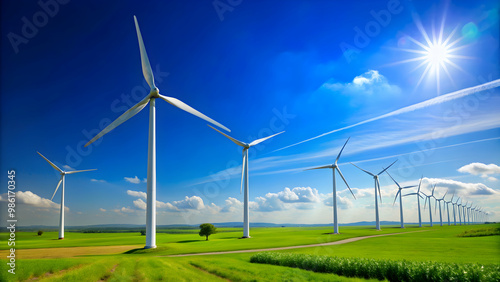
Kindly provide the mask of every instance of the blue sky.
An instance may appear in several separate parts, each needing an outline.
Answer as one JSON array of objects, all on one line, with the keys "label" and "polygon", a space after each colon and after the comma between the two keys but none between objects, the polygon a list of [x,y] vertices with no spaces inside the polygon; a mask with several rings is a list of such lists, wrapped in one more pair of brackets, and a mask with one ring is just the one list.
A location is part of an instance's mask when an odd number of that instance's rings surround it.
[{"label": "blue sky", "polygon": [[[133,20],[136,14],[160,94],[179,99],[231,129],[230,135],[242,141],[251,141],[282,130],[286,132],[250,150],[250,178],[251,222],[300,223],[331,223],[332,171],[301,171],[306,168],[333,163],[344,141],[351,136],[340,161],[342,171],[358,199],[352,199],[343,183],[338,181],[339,217],[340,223],[374,220],[373,180],[348,162],[377,173],[398,158],[390,172],[401,184],[414,185],[423,174],[424,192],[433,184],[437,184],[437,195],[456,194],[485,208],[494,220],[500,220],[500,138],[499,90],[495,88],[338,131],[307,142],[302,141],[456,91],[499,79],[499,30],[497,1],[368,1],[279,1],[201,1],[196,4],[179,1],[155,1],[139,4],[131,1],[81,2],[53,1],[34,2],[2,1],[1,96],[1,170],[16,169],[19,224],[58,225],[60,192],[50,201],[59,176],[35,151],[40,152],[60,167],[67,165],[72,169],[99,169],[95,171],[70,175],[66,178],[66,225],[145,222],[144,198],[147,163],[148,110],[144,110],[87,148],[82,146],[107,124],[144,97],[148,92],[141,70],[139,50]],[[157,182],[158,224],[241,221],[243,196],[239,192],[241,148],[207,127],[205,122],[162,101],[157,101]],[[412,59],[422,56],[418,42],[426,45],[423,29],[431,40],[438,37],[442,26],[443,41],[449,38],[448,70],[441,69],[439,79],[432,70],[423,75],[426,65]],[[382,193],[381,220],[399,220],[398,205],[391,205],[397,188],[384,174],[381,178]],[[417,217],[414,199],[404,198],[406,221],[415,221]],[[6,173],[2,185],[0,208],[5,209]]]}]

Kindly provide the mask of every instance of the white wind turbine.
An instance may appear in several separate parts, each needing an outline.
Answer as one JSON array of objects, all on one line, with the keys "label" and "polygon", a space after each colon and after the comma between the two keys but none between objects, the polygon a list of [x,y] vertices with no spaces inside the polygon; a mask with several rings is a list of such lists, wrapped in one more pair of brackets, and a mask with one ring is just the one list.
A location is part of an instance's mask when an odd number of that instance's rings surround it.
[{"label": "white wind turbine", "polygon": [[400,220],[401,228],[404,228],[403,207],[402,204],[402,195],[401,191],[404,189],[406,189],[416,187],[415,185],[413,186],[409,186],[401,187],[398,182],[396,182],[394,178],[390,175],[388,171],[386,171],[386,172],[397,186],[398,186],[398,191],[396,194],[393,205],[393,207],[395,203],[398,196],[399,194],[400,210]]},{"label": "white wind turbine", "polygon": [[[448,201],[444,200],[445,205],[446,203],[447,211],[448,223],[449,227],[451,225],[450,218],[449,208],[449,204],[452,203],[453,198],[454,194],[451,199],[449,200],[451,201]],[[453,206],[452,207],[453,209]]]},{"label": "white wind turbine", "polygon": [[403,196],[403,197],[408,196],[415,195],[417,196],[418,218],[419,216],[419,227],[422,227],[421,213],[420,202],[420,198],[423,198],[421,194],[420,193],[421,184],[423,176],[422,176],[419,183],[418,188],[416,193],[411,193],[404,195]]},{"label": "white wind turbine", "polygon": [[[376,174],[376,175],[368,171],[364,170],[357,166],[352,163],[350,164],[352,164],[359,169],[370,175],[374,178],[374,180],[375,186],[374,184],[375,191],[374,196],[375,194],[375,202],[376,222],[376,229],[379,230],[380,230],[379,210],[378,204],[377,189],[379,194],[380,194],[380,186],[378,178],[379,178],[379,175],[386,171],[389,168],[394,164],[397,160],[391,164],[380,172],[381,173]],[[382,201],[381,194],[380,196],[380,200]]]},{"label": "white wind turbine", "polygon": [[442,198],[438,198],[434,197],[436,202],[436,206],[435,210],[437,207],[437,205],[439,205],[440,217],[440,226],[443,226],[442,219],[441,200],[442,201],[444,201],[444,197],[445,197],[448,191],[446,191]]},{"label": "white wind turbine", "polygon": [[432,211],[431,204],[431,199],[433,196],[436,185],[434,185],[431,195],[426,195],[425,193],[421,192],[426,198],[425,201],[424,206],[424,210],[425,210],[427,199],[429,202],[429,210],[430,222],[430,226],[433,227],[432,214],[431,209]]},{"label": "white wind turbine", "polygon": [[467,214],[468,224],[469,225],[471,224],[470,219],[470,215],[471,211],[472,203],[467,207],[466,206],[467,210]]},{"label": "white wind turbine", "polygon": [[247,144],[236,139],[235,139],[228,135],[224,133],[209,125],[213,129],[220,133],[235,143],[243,148],[242,155],[243,155],[242,170],[241,182],[240,189],[240,194],[243,186],[244,188],[244,209],[243,238],[250,238],[249,231],[249,187],[248,164],[248,150],[249,148],[269,139],[275,136],[284,132],[284,131],[274,134],[270,136],[255,140]]},{"label": "white wind turbine", "polygon": [[468,200],[465,205],[462,205],[462,212],[463,224],[466,225],[467,225],[466,218],[466,209],[468,202]]},{"label": "white wind turbine", "polygon": [[459,201],[460,197],[458,197],[456,203],[457,208],[458,212],[459,224],[462,225],[461,212],[461,208],[462,202],[460,199],[460,204],[458,204],[458,199]]},{"label": "white wind turbine", "polygon": [[124,113],[88,142],[85,146],[89,145],[138,113],[150,103],[149,120],[148,155],[147,186],[146,228],[146,244],[145,248],[156,248],[156,117],[155,100],[159,98],[187,112],[229,131],[229,129],[186,104],[176,98],[164,96],[159,94],[159,89],[155,86],[153,74],[143,41],[136,17],[134,16],[135,25],[140,49],[141,62],[142,66],[142,70],[144,77],[151,89],[150,93],[142,100]]},{"label": "white wind turbine", "polygon": [[51,198],[51,200],[53,199],[61,183],[62,183],[61,201],[60,208],[60,212],[59,233],[59,239],[64,239],[64,204],[65,196],[64,198],[65,192],[65,175],[88,171],[93,171],[97,169],[80,170],[70,171],[65,171],[56,166],[55,164],[50,161],[44,156],[41,153],[37,152],[40,156],[46,160],[50,165],[60,173],[61,177]]},{"label": "white wind turbine", "polygon": [[333,192],[332,196],[333,200],[333,208],[334,230],[334,234],[339,234],[338,222],[337,213],[337,199],[336,184],[336,180],[335,171],[337,171],[343,180],[353,196],[355,200],[356,199],[352,191],[339,168],[337,164],[343,150],[350,138],[349,137],[341,149],[336,159],[334,164],[308,169],[305,170],[326,169],[332,169],[333,177]]}]

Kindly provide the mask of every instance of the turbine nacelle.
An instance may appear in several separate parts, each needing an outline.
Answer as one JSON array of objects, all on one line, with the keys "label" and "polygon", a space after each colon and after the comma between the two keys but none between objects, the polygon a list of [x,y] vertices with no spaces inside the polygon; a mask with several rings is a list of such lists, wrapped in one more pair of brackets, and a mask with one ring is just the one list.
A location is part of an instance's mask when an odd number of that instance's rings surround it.
[{"label": "turbine nacelle", "polygon": [[151,89],[149,96],[150,94],[150,97],[155,98],[160,98],[159,89],[157,87],[153,87],[155,88]]}]

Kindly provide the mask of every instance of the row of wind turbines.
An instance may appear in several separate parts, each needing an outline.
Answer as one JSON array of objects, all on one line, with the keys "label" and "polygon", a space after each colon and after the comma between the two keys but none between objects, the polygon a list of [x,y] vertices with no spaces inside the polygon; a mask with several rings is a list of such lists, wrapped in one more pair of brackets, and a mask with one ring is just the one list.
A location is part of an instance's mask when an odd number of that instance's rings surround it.
[{"label": "row of wind turbines", "polygon": [[[91,144],[144,109],[149,104],[149,126],[148,149],[146,219],[146,243],[145,248],[156,248],[156,111],[155,104],[157,99],[163,100],[220,128],[230,132],[228,128],[219,123],[181,101],[175,98],[161,95],[154,82],[154,77],[146,51],[136,17],[134,16],[136,30],[140,51],[142,70],[145,79],[151,89],[147,96],[116,119],[88,142],[85,147]],[[209,125],[213,129],[243,148],[242,152],[243,158],[240,190],[244,192],[243,238],[250,238],[249,217],[249,182],[248,159],[248,149],[277,135],[282,132],[247,143],[240,141]],[[64,171],[51,162],[43,154],[38,153],[55,169],[62,175],[51,199],[52,200],[62,182],[59,235],[59,239],[64,239],[64,205],[65,175],[94,170],[96,169],[69,171]],[[334,233],[339,233],[338,226],[337,206],[335,173],[337,171],[355,198],[353,193],[337,164],[343,150],[349,140],[348,139],[337,156],[334,164],[310,169],[322,169],[329,168],[333,169],[333,205]],[[380,230],[378,199],[380,192],[379,176],[393,165],[396,161],[377,174],[358,168],[374,178],[375,190],[376,228]],[[474,211],[476,220],[485,213],[481,209],[468,207],[468,211]],[[401,227],[403,227],[403,218],[401,190],[411,187],[400,187],[396,197],[400,194],[401,220]],[[421,196],[420,191],[410,194],[404,196],[416,194],[418,202]],[[420,207],[419,203],[419,223],[421,227]],[[464,209],[464,215],[466,205],[458,205]],[[460,215],[460,210],[458,219],[462,222]],[[430,197],[429,199],[429,210],[430,208]]]}]

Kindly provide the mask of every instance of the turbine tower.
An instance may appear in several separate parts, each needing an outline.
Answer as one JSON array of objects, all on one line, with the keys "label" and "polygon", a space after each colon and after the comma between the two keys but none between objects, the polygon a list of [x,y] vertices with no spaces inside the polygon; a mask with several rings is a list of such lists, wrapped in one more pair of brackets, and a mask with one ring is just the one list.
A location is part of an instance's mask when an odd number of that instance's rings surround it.
[{"label": "turbine tower", "polygon": [[397,183],[391,175],[390,175],[388,171],[386,171],[386,172],[397,186],[398,186],[398,192],[397,192],[393,203],[393,207],[399,194],[400,212],[400,222],[401,228],[404,228],[403,207],[402,202],[402,196],[401,192],[404,188],[405,189],[416,187],[415,185],[413,186],[409,186],[401,187],[398,182]]},{"label": "turbine tower", "polygon": [[240,194],[243,186],[244,188],[244,203],[243,234],[243,238],[250,238],[249,229],[249,187],[248,164],[248,150],[249,148],[267,140],[275,136],[284,132],[284,131],[274,134],[270,136],[255,140],[248,144],[235,139],[228,135],[224,133],[209,125],[213,129],[220,133],[235,143],[243,148],[242,155],[243,155],[242,170],[242,175],[240,189]]},{"label": "turbine tower", "polygon": [[356,199],[352,191],[339,168],[337,164],[343,150],[350,138],[347,139],[347,140],[340,151],[336,159],[334,164],[308,169],[305,170],[308,170],[323,169],[327,168],[332,169],[333,177],[333,192],[332,196],[333,200],[333,208],[334,230],[334,234],[339,234],[338,222],[337,209],[337,199],[336,184],[336,180],[335,171],[337,171],[350,191],[354,198],[355,199]]},{"label": "turbine tower", "polygon": [[[454,194],[451,199],[449,200],[451,201],[448,201],[444,200],[445,205],[446,203],[447,212],[448,222],[448,226],[452,225],[451,224],[450,219],[449,204],[452,203],[453,198]],[[452,207],[453,209],[453,206]]]},{"label": "turbine tower", "polygon": [[89,145],[138,113],[150,103],[149,116],[148,156],[147,179],[147,196],[146,219],[146,243],[145,248],[156,248],[156,117],[155,100],[159,98],[178,108],[194,115],[228,131],[231,131],[222,125],[181,101],[175,98],[160,95],[159,91],[154,82],[154,77],[146,51],[136,17],[134,15],[134,20],[139,44],[143,76],[151,89],[149,94],[142,100],[124,113],[88,142],[85,147]]},{"label": "turbine tower", "polygon": [[470,219],[470,215],[471,211],[472,203],[467,207],[467,213],[468,225],[469,225],[471,224]]},{"label": "turbine tower", "polygon": [[376,221],[376,228],[377,230],[381,230],[380,228],[379,211],[377,193],[377,189],[380,196],[380,201],[382,201],[381,195],[380,192],[379,175],[386,171],[389,168],[394,164],[397,160],[391,164],[376,175],[368,171],[364,170],[357,166],[352,163],[350,164],[352,164],[359,169],[370,175],[374,178],[374,182],[375,194],[374,192],[375,198],[375,203]]},{"label": "turbine tower", "polygon": [[436,185],[434,185],[431,195],[426,195],[425,193],[421,192],[426,198],[425,201],[424,206],[424,210],[425,210],[427,199],[429,202],[429,210],[430,222],[430,226],[433,227],[432,214],[431,209],[432,211],[431,204],[431,199],[433,196]]},{"label": "turbine tower", "polygon": [[97,169],[80,170],[70,171],[66,171],[62,170],[44,156],[41,153],[37,152],[40,156],[46,160],[50,165],[60,173],[61,177],[51,198],[51,202],[54,197],[61,183],[62,183],[61,201],[60,210],[59,232],[59,239],[64,239],[64,206],[65,196],[64,198],[65,192],[65,175],[88,171],[93,171]]},{"label": "turbine tower", "polygon": [[434,209],[437,209],[437,205],[439,205],[440,217],[440,226],[443,226],[442,219],[441,200],[442,201],[444,201],[444,197],[445,197],[448,191],[446,191],[442,198],[437,199],[439,198],[434,197],[436,202],[436,208]]},{"label": "turbine tower", "polygon": [[463,200],[460,200],[460,204],[458,204],[458,199],[459,201],[460,197],[458,197],[456,203],[458,212],[459,224],[462,225],[461,209],[462,201]]},{"label": "turbine tower", "polygon": [[416,195],[417,199],[418,214],[419,220],[419,227],[422,227],[421,213],[420,202],[420,198],[424,199],[420,193],[420,189],[423,176],[422,176],[419,182],[418,188],[416,193],[408,193],[410,194],[403,195],[403,197],[407,196]]}]

